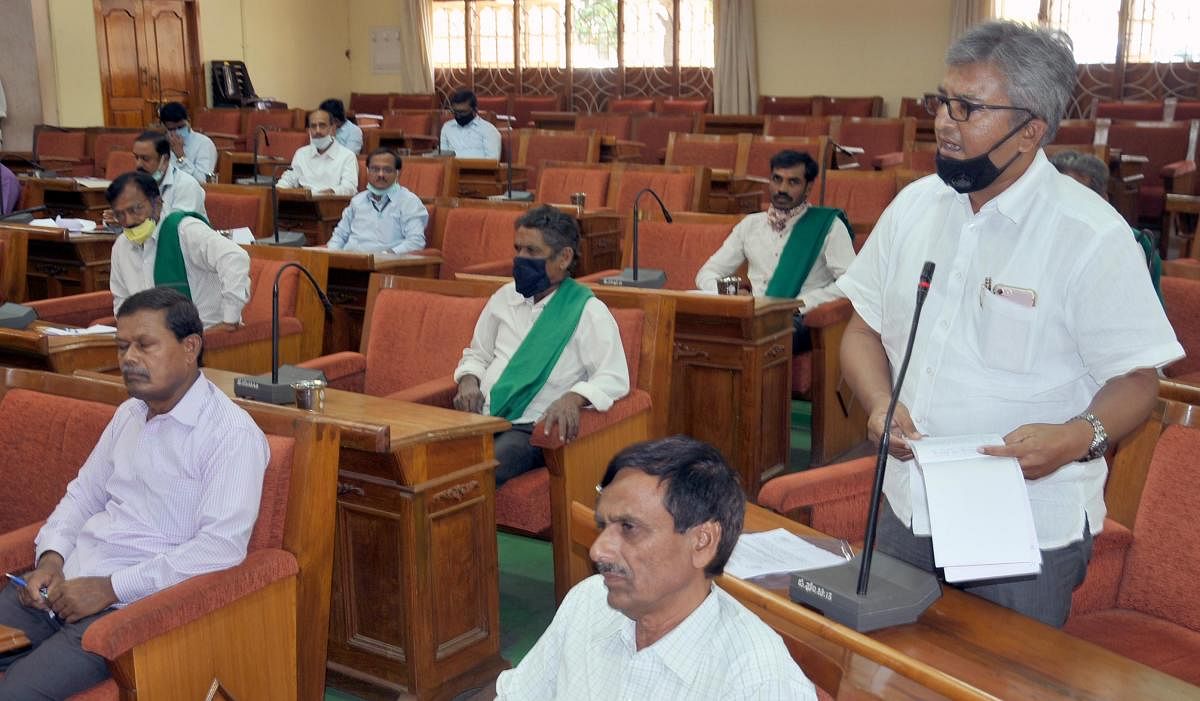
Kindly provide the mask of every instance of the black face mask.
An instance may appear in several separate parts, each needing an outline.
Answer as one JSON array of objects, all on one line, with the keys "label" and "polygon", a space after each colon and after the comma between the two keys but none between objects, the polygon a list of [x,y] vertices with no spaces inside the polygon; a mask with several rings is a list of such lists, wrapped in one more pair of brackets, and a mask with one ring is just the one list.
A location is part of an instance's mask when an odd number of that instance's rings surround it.
[{"label": "black face mask", "polygon": [[455,113],[454,118],[457,124],[464,127],[468,125],[475,117],[474,113],[464,115]]},{"label": "black face mask", "polygon": [[953,159],[942,156],[940,150],[935,153],[935,159],[937,174],[945,183],[957,192],[963,194],[976,192],[988,187],[1022,154],[1018,153],[1001,167],[997,167],[990,159],[990,154],[1027,125],[1034,118],[1030,116],[1000,139],[985,153],[975,157],[964,159]]},{"label": "black face mask", "polygon": [[516,291],[524,297],[529,298],[534,297],[550,288],[551,282],[546,270],[546,259],[522,257],[518,256],[513,259],[513,275],[516,286]]}]

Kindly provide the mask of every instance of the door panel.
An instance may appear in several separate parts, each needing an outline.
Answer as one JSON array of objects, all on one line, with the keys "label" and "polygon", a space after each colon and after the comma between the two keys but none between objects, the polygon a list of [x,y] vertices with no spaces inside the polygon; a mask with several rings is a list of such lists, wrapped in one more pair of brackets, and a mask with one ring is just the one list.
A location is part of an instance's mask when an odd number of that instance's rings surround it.
[{"label": "door panel", "polygon": [[146,75],[145,64],[145,48],[139,0],[100,0],[97,35],[107,125],[139,128],[145,124],[144,88]]},{"label": "door panel", "polygon": [[177,101],[183,103],[191,112],[194,101],[190,89],[189,61],[190,47],[188,43],[187,20],[185,3],[180,0],[157,0],[146,4],[146,18],[148,53],[151,60],[151,87],[153,93],[152,99],[166,102]]}]

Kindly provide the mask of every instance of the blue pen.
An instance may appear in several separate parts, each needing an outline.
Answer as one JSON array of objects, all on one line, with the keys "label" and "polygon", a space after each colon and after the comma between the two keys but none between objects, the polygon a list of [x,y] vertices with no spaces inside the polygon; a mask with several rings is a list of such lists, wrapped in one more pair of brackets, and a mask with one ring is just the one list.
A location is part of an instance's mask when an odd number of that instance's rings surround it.
[{"label": "blue pen", "polygon": [[[15,584],[26,589],[29,584],[21,577],[10,573],[6,573],[6,576]],[[43,599],[48,599],[48,592],[47,587],[43,586],[39,591]],[[57,615],[52,611],[48,611],[49,617],[53,618]]]}]

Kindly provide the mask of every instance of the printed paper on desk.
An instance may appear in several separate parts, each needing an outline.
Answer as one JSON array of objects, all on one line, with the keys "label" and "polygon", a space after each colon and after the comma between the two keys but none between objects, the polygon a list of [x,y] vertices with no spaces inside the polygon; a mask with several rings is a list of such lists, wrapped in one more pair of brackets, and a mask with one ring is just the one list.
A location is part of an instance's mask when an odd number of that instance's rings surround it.
[{"label": "printed paper on desk", "polygon": [[838,565],[847,560],[815,545],[781,527],[770,531],[742,534],[725,567],[726,572],[738,578],[745,579],[776,573],[816,569]]},{"label": "printed paper on desk", "polygon": [[966,581],[1036,573],[1040,571],[1041,557],[1024,478],[1017,460],[978,454],[979,446],[1003,444],[1000,435],[986,435],[927,437],[912,443],[914,455],[924,480],[936,566],[944,568],[947,581]]}]

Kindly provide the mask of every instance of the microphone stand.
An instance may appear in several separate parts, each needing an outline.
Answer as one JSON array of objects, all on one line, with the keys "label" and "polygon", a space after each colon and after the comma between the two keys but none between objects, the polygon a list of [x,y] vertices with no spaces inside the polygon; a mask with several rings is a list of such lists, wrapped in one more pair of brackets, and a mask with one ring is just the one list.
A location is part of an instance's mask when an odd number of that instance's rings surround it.
[{"label": "microphone stand", "polygon": [[255,244],[294,247],[302,247],[307,244],[307,239],[303,232],[295,231],[280,232],[279,223],[279,200],[277,184],[279,171],[288,169],[291,165],[277,164],[272,167],[269,178],[270,184],[273,219],[273,233],[270,237],[255,238]]},{"label": "microphone stand", "polygon": [[664,219],[668,224],[673,223],[673,218],[658,194],[652,188],[643,188],[635,196],[632,212],[632,244],[631,259],[632,267],[623,269],[620,275],[612,276],[602,279],[602,284],[617,286],[624,286],[655,289],[660,289],[666,285],[666,275],[664,271],[655,269],[647,269],[643,272],[639,267],[639,229],[640,211],[639,204],[641,196],[648,193],[655,199],[659,206]]},{"label": "microphone stand", "polygon": [[270,146],[269,137],[269,131],[265,125],[260,124],[256,128],[256,137],[254,141],[253,156],[253,184],[259,184],[259,140],[257,136],[260,132],[266,146]]}]

